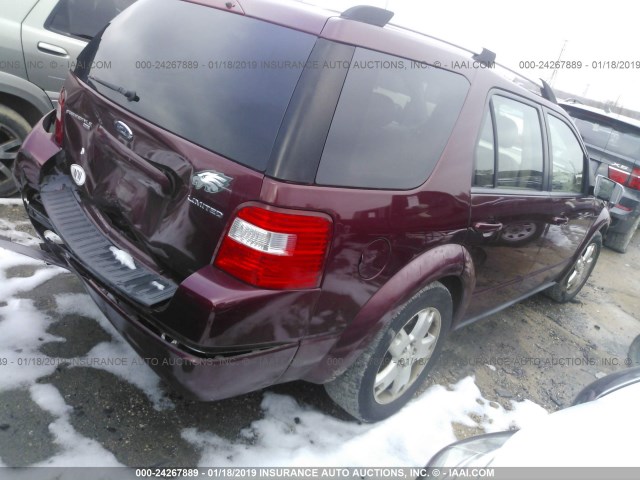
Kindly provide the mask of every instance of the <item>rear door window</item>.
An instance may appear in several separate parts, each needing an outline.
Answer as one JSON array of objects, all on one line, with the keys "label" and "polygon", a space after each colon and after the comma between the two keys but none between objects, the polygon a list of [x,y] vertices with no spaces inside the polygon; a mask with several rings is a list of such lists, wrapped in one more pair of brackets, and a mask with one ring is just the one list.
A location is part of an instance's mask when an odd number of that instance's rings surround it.
[{"label": "rear door window", "polygon": [[551,115],[547,115],[549,130],[549,137],[550,141],[552,166],[551,171],[551,183],[552,191],[579,193],[583,192],[583,184],[585,165],[585,156],[579,141],[574,134],[570,127],[563,121]]},{"label": "rear door window", "polygon": [[530,105],[508,98],[495,95],[492,101],[496,126],[498,151],[497,186],[509,188],[541,190],[543,178],[543,148],[541,124],[538,110]]},{"label": "rear door window", "polygon": [[531,105],[496,94],[491,100],[489,109],[486,113],[476,147],[473,186],[484,188],[496,187],[523,190],[542,190],[544,156],[542,130],[539,110]]},{"label": "rear door window", "polygon": [[45,28],[64,35],[68,35],[88,39],[92,39],[107,24],[117,15],[131,5],[136,0],[60,0],[45,23]]},{"label": "rear door window", "polygon": [[409,189],[417,187],[429,177],[444,149],[462,108],[469,86],[468,81],[461,75],[425,65],[420,67],[405,59],[365,49],[359,48],[355,52],[325,145],[316,178],[316,184],[381,189]]},{"label": "rear door window", "polygon": [[491,112],[489,109],[485,115],[475,154],[475,167],[473,185],[479,187],[494,187],[495,163],[495,155],[493,123]]}]

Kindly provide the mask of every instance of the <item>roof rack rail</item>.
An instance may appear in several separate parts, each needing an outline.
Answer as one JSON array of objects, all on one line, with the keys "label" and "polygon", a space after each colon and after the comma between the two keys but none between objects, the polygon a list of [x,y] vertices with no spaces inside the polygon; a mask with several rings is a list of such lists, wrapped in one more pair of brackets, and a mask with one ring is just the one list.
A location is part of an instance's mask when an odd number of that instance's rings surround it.
[{"label": "roof rack rail", "polygon": [[541,93],[542,97],[546,99],[555,104],[557,104],[557,99],[554,92],[553,92],[552,88],[546,81],[541,78],[540,79],[542,86]]},{"label": "roof rack rail", "polygon": [[[473,59],[479,62],[496,66],[535,86],[536,90],[529,91],[557,104],[557,101],[552,100],[555,96],[552,89],[548,85],[545,93],[544,83],[542,86],[537,82],[499,63],[495,62],[496,54],[490,50],[485,48],[479,53],[459,45],[415,29],[400,25],[391,23],[388,25],[407,31],[418,34],[471,54]],[[524,85],[520,84],[525,89]]]},{"label": "roof rack rail", "polygon": [[477,53],[473,55],[473,59],[481,63],[489,66],[494,64],[496,59],[496,54],[493,52],[483,47],[481,53]]},{"label": "roof rack rail", "polygon": [[394,15],[394,12],[377,7],[365,5],[351,7],[343,12],[342,12],[341,17],[347,19],[353,20],[372,25],[382,27],[388,24],[391,19]]}]

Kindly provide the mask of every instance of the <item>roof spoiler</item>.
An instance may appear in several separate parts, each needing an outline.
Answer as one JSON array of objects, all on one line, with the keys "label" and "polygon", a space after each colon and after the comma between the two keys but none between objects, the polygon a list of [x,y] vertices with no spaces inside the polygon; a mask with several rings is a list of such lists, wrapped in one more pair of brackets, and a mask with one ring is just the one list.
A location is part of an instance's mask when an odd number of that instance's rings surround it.
[{"label": "roof spoiler", "polygon": [[346,10],[341,14],[341,18],[349,19],[376,26],[383,27],[388,24],[394,15],[394,12],[381,8],[366,5],[352,7]]}]

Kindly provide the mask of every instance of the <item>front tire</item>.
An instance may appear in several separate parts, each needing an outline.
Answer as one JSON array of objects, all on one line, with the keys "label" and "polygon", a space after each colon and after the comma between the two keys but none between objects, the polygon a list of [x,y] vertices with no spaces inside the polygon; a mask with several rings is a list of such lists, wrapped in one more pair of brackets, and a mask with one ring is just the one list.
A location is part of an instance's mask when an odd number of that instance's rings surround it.
[{"label": "front tire", "polygon": [[0,104],[0,197],[6,197],[14,194],[18,191],[18,187],[13,176],[13,167],[18,150],[26,137],[31,130],[31,126],[23,117],[13,110]]},{"label": "front tire", "polygon": [[602,235],[597,231],[583,250],[569,271],[560,282],[546,290],[545,294],[554,300],[560,303],[564,303],[573,299],[580,291],[586,282],[594,268],[602,248]]},{"label": "front tire", "polygon": [[374,422],[382,420],[392,415],[402,408],[413,396],[424,380],[440,352],[444,337],[450,328],[452,315],[452,300],[449,292],[440,282],[434,282],[419,292],[404,305],[388,326],[382,330],[354,363],[339,377],[325,385],[326,391],[335,402],[354,417],[365,422]]}]

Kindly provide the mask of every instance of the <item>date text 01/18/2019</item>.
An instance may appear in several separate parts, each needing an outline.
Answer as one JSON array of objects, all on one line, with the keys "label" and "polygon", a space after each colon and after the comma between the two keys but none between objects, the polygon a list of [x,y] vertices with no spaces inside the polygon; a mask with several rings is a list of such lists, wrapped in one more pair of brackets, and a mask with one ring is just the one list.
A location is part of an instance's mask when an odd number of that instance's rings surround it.
[{"label": "date text 01/18/2019", "polygon": [[640,60],[596,60],[588,62],[577,60],[522,60],[518,65],[520,69],[537,69],[541,70],[548,69],[564,69],[571,70],[590,69],[633,70],[640,69]]}]

